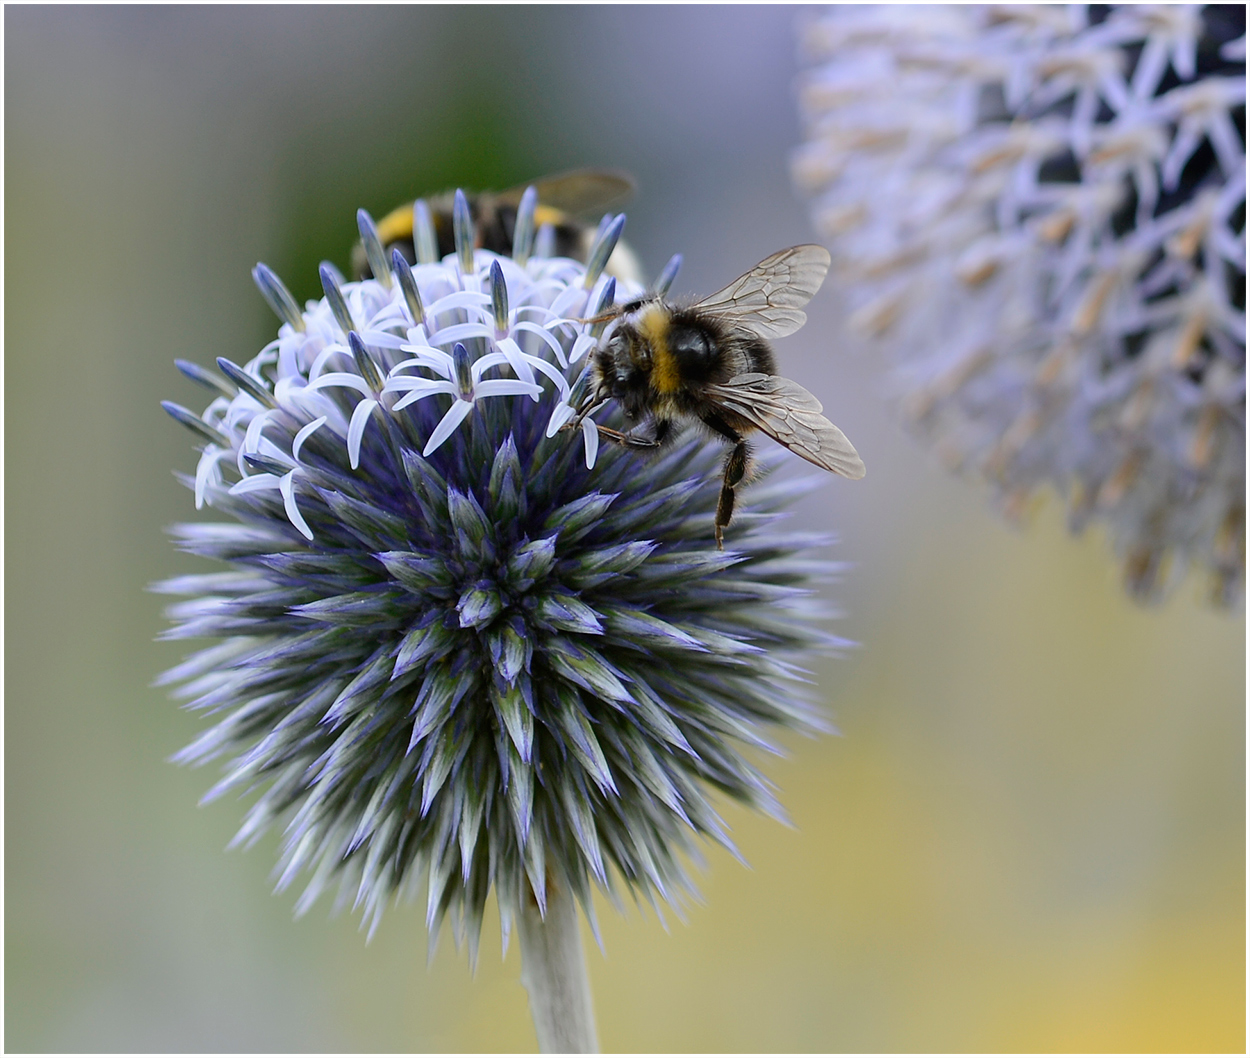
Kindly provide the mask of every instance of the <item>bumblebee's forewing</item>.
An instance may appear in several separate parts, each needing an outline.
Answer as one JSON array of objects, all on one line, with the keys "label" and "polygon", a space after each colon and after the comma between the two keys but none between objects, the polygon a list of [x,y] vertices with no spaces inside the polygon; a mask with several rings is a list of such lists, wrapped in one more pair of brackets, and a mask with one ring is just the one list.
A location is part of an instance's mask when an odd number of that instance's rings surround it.
[{"label": "bumblebee's forewing", "polygon": [[816,466],[852,479],[863,478],[866,469],[858,454],[845,435],[822,414],[823,408],[818,399],[800,385],[781,376],[758,373],[738,375],[726,383],[709,385],[703,390],[707,396],[725,409],[746,420],[777,441]]},{"label": "bumblebee's forewing", "polygon": [[625,173],[615,171],[586,169],[552,176],[525,183],[498,194],[497,201],[501,204],[517,208],[525,190],[532,184],[537,191],[539,203],[562,211],[573,216],[602,212],[632,196],[635,186],[632,179]]},{"label": "bumblebee's forewing", "polygon": [[781,338],[796,331],[806,322],[806,315],[802,310],[821,286],[830,265],[830,254],[822,247],[809,244],[785,249],[766,258],[750,271],[716,293],[698,303],[697,309],[713,314],[730,326],[746,330],[764,339]]}]

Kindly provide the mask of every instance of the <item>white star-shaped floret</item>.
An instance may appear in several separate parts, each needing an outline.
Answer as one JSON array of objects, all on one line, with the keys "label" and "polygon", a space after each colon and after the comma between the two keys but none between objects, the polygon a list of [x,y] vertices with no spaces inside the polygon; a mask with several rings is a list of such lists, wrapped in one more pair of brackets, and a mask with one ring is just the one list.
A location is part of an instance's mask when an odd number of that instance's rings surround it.
[{"label": "white star-shaped floret", "polygon": [[[490,353],[471,361],[464,345],[456,341],[451,355],[431,346],[403,346],[404,351],[415,353],[413,357],[397,365],[386,382],[382,392],[404,394],[390,409],[397,412],[417,401],[436,394],[447,394],[456,398],[428,439],[423,455],[427,456],[438,448],[468,416],[477,400],[493,396],[526,395],[536,400],[541,394],[541,389],[536,383],[519,379],[483,379],[484,371],[512,362],[504,352]],[[398,373],[409,368],[428,368],[443,377],[431,378]]]}]

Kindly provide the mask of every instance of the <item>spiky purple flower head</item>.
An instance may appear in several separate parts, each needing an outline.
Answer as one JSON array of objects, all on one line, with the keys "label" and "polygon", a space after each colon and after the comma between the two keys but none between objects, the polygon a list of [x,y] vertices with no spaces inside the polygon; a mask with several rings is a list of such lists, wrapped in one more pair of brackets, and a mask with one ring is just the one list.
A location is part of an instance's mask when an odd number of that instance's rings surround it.
[{"label": "spiky purple flower head", "polygon": [[855,310],[853,321],[896,356],[903,411],[951,465],[988,477],[1008,514],[1022,511],[1036,492],[1050,485],[1065,498],[1073,528],[1103,522],[1122,561],[1127,587],[1140,599],[1161,596],[1190,567],[1209,576],[1213,598],[1229,607],[1243,598],[1245,572],[1245,7],[1178,5],[839,6],[810,21],[803,40],[814,61],[801,86],[808,139],[793,160],[796,181],[812,195],[815,224],[829,237],[835,271]]},{"label": "spiky purple flower head", "polygon": [[711,521],[720,484],[719,447],[688,437],[654,460],[599,442],[594,426],[562,431],[597,329],[580,321],[641,290],[602,273],[625,218],[604,224],[588,265],[542,255],[543,240],[523,208],[512,258],[474,250],[466,215],[457,217],[458,251],[444,260],[384,261],[367,217],[360,224],[377,278],[351,284],[323,266],[324,298],[300,310],[272,271],[258,265],[256,282],[283,322],[278,338],[242,367],[221,359],[220,375],[180,361],[183,372],[218,391],[202,415],[165,405],[204,442],[196,475],[184,479],[197,499],[232,520],[174,527],[183,550],[230,564],[230,571],[173,578],[157,589],[191,598],[170,608],[170,638],[219,638],[162,677],[195,709],[218,719],[176,759],[190,763],[224,760],[225,775],[207,796],[260,790],[235,841],[248,844],[273,825],[283,827],[278,888],[310,874],[297,908],[305,911],[330,884],[375,927],[387,899],[427,890],[432,942],[447,911],[475,953],[487,893],[496,890],[505,937],[521,900],[563,886],[590,912],[590,882],[672,902],[691,886],[681,857],[698,855],[697,835],[733,848],[712,800],[716,793],[780,815],[771,785],[742,753],[742,746],[765,747],[769,724],[811,732],[826,726],[806,698],[799,654],[840,644],[814,623],[823,612],[806,585],[833,566],[801,554],[819,538],[777,532],[778,509],[806,485],[771,481],[750,489],[719,553]]}]

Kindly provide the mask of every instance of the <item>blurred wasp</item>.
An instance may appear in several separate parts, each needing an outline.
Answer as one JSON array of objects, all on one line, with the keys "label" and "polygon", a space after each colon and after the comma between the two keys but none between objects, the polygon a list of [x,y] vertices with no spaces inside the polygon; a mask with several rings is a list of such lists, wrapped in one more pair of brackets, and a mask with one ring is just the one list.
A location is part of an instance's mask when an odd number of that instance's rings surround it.
[{"label": "blurred wasp", "polygon": [[[550,248],[551,255],[569,257],[585,263],[596,235],[598,215],[632,195],[635,183],[625,173],[586,169],[544,178],[531,182],[539,197],[534,218],[537,228],[549,226],[555,241]],[[454,192],[444,192],[425,200],[401,205],[377,222],[377,231],[388,260],[392,249],[398,249],[410,264],[422,259],[439,260],[454,252],[453,215]],[[501,255],[511,254],[518,208],[528,183],[500,192],[481,192],[468,195],[476,246]],[[620,242],[605,270],[618,278],[638,282],[639,269],[633,253]],[[416,247],[418,225],[414,221],[414,207],[427,209],[436,246]],[[352,253],[352,269],[355,279],[371,278],[372,273],[363,244],[357,241]]]},{"label": "blurred wasp", "polygon": [[865,475],[864,463],[843,433],[822,414],[822,404],[802,386],[778,374],[769,341],[796,332],[807,319],[803,309],[823,283],[831,258],[823,247],[805,244],[777,252],[719,291],[689,306],[671,302],[653,293],[614,308],[589,322],[606,324],[590,363],[591,388],[568,429],[610,401],[616,401],[630,420],[650,420],[626,433],[598,425],[601,435],[628,447],[657,448],[674,437],[673,424],[695,420],[733,446],[727,457],[715,519],[716,546],[723,549],[723,532],[733,514],[736,487],[748,472],[750,454],[745,436],[758,429],[814,465],[855,480]]}]

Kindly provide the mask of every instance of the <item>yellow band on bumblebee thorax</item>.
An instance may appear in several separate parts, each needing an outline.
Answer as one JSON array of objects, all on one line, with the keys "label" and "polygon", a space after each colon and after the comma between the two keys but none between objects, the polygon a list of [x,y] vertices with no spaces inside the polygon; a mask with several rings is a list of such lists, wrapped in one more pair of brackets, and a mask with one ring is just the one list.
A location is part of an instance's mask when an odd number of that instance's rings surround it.
[{"label": "yellow band on bumblebee thorax", "polygon": [[637,326],[638,330],[651,352],[651,363],[650,380],[652,389],[659,394],[672,394],[680,388],[681,380],[677,363],[670,350],[668,340],[670,317],[669,311],[657,302],[642,309]]},{"label": "yellow band on bumblebee thorax", "polygon": [[544,224],[550,224],[557,227],[566,223],[569,216],[564,212],[553,207],[542,205],[541,203],[536,206],[534,214],[535,225],[540,226]]},{"label": "yellow band on bumblebee thorax", "polygon": [[[393,210],[377,222],[378,237],[384,246],[397,240],[411,238],[413,234],[413,207],[414,203],[410,202]],[[568,214],[553,207],[538,204],[535,209],[535,225],[550,224],[557,227],[568,222]]]},{"label": "yellow band on bumblebee thorax", "polygon": [[377,228],[379,239],[384,246],[400,239],[412,237],[413,231],[413,202],[391,211],[377,223]]}]

